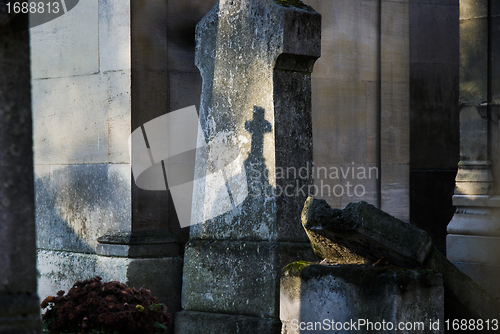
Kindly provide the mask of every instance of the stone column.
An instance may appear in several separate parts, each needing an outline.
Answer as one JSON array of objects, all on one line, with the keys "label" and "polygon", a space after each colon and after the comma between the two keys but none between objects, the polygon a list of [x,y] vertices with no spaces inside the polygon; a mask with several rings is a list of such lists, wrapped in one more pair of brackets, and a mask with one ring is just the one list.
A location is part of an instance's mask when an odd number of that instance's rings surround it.
[{"label": "stone column", "polygon": [[[4,1],[0,1],[0,75],[1,79],[0,84],[0,333],[15,334],[40,333],[39,300],[37,296],[34,206],[31,95],[30,76],[30,49],[28,25],[28,17],[24,15],[13,17],[10,23],[5,10]],[[11,33],[14,29],[20,32]]]},{"label": "stone column", "polygon": [[500,273],[500,166],[499,114],[500,89],[499,78],[500,66],[498,60],[500,49],[500,7],[496,1],[483,0],[479,1],[465,0],[460,2],[460,160],[453,203],[456,207],[456,213],[448,226],[447,247],[447,257],[496,297],[500,297],[500,288],[498,284]]},{"label": "stone column", "polygon": [[203,79],[200,113],[201,132],[198,139],[208,142],[208,156],[198,155],[192,213],[190,239],[186,247],[183,277],[183,310],[176,319],[176,333],[253,333],[258,332],[279,333],[281,328],[279,317],[279,280],[282,268],[291,259],[314,259],[306,236],[300,225],[300,212],[312,182],[311,74],[314,62],[320,55],[321,16],[310,7],[299,4],[295,8],[284,1],[266,0],[221,0],[197,26],[197,46],[196,61]]}]

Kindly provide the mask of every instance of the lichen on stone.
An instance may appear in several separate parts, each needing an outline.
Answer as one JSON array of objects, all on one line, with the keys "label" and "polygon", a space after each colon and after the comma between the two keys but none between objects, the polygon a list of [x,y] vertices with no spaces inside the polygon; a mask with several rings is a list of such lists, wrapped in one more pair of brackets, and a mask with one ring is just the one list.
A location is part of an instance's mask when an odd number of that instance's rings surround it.
[{"label": "lichen on stone", "polygon": [[288,264],[283,270],[283,272],[289,275],[293,276],[297,276],[303,268],[311,264],[310,262],[304,261],[295,261],[295,262]]},{"label": "lichen on stone", "polygon": [[302,1],[298,0],[274,0],[276,3],[285,7],[289,7],[290,6],[295,7],[301,9],[309,10],[313,10],[313,8],[303,3]]}]

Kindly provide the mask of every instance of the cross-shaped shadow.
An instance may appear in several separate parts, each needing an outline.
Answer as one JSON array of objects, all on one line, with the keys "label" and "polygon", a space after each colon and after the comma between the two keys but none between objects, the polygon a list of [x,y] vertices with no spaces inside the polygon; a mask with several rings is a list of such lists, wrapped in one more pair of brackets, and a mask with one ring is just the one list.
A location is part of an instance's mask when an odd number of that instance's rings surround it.
[{"label": "cross-shaped shadow", "polygon": [[245,163],[245,167],[247,174],[247,178],[249,189],[249,196],[256,197],[264,196],[265,194],[272,195],[272,188],[269,183],[269,172],[265,164],[263,153],[264,135],[272,131],[272,124],[265,120],[265,109],[254,105],[253,115],[253,119],[245,123],[245,129],[250,132],[252,136],[251,143],[251,151]]}]

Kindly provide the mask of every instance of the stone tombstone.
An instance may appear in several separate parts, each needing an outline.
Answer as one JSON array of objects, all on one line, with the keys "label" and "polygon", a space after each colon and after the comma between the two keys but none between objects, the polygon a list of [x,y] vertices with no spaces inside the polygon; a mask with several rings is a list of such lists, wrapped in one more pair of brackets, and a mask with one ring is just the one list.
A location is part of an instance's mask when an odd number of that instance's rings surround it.
[{"label": "stone tombstone", "polygon": [[32,142],[31,92],[30,81],[30,48],[27,16],[7,17],[4,1],[0,1],[0,75],[2,79],[0,83],[0,269],[0,333],[15,334],[40,333],[39,302],[37,294],[34,208]]},{"label": "stone tombstone", "polygon": [[319,334],[334,333],[427,333],[439,334],[444,333],[444,292],[442,275],[432,270],[374,267],[359,265],[332,265],[310,264],[299,261],[286,266],[281,281],[281,305],[280,316],[283,323],[282,334],[315,333]]},{"label": "stone tombstone", "polygon": [[206,141],[208,149],[197,154],[190,238],[185,253],[182,302],[184,311],[176,316],[176,333],[202,333],[235,332],[253,333],[258,329],[267,333],[280,332],[279,309],[279,279],[281,270],[288,260],[299,258],[314,258],[300,224],[300,211],[312,183],[311,73],[315,61],[320,55],[321,16],[310,7],[298,2],[267,0],[221,0],[196,27],[196,63],[200,70],[203,81],[200,109],[201,132],[198,139]]}]

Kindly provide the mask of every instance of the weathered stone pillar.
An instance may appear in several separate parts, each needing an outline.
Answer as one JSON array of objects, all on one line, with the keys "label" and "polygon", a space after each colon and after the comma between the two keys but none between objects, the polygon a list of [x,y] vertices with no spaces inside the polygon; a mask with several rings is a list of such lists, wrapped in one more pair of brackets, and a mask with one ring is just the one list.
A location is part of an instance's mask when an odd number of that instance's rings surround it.
[{"label": "weathered stone pillar", "polygon": [[310,7],[299,4],[295,7],[273,0],[221,0],[197,26],[197,48],[196,61],[202,75],[203,83],[200,111],[200,120],[203,131],[199,139],[208,142],[208,157],[198,156],[196,169],[199,174],[195,182],[190,240],[186,247],[183,278],[183,311],[177,316],[176,333],[256,333],[279,333],[281,328],[279,317],[279,278],[283,267],[289,260],[314,258],[305,234],[300,225],[300,211],[312,183],[311,74],[314,62],[320,55],[321,16]]},{"label": "weathered stone pillar", "polygon": [[455,215],[448,226],[447,247],[447,257],[496,297],[500,297],[500,289],[498,282],[500,275],[500,160],[499,114],[500,90],[499,74],[500,66],[498,59],[500,52],[500,8],[496,1],[483,0],[479,1],[465,0],[460,2],[460,159],[453,204],[457,207]]},{"label": "weathered stone pillar", "polygon": [[[0,1],[0,75],[1,79],[0,84],[0,333],[7,334],[40,333],[39,300],[37,295],[34,206],[32,131],[30,71],[30,48],[27,16],[16,16],[10,23],[4,5],[4,1]],[[11,28],[15,25],[19,32],[13,33]]]}]

